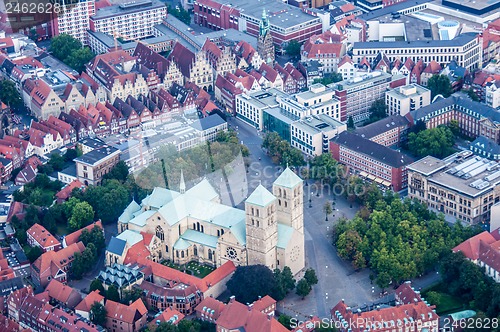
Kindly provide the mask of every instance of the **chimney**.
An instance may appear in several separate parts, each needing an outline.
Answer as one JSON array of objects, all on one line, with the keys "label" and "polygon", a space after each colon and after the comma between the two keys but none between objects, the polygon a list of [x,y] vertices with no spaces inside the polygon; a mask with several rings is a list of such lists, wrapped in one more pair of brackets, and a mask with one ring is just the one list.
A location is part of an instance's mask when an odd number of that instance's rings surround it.
[{"label": "chimney", "polygon": [[233,294],[230,298],[229,303],[233,303],[235,301],[235,297]]}]

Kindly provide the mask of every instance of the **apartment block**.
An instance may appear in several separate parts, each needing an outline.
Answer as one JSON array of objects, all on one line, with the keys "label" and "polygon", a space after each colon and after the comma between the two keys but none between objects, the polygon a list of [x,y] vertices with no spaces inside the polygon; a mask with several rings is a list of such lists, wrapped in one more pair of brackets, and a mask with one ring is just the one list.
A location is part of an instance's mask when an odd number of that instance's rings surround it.
[{"label": "apartment block", "polygon": [[498,81],[491,82],[486,84],[485,91],[485,101],[487,105],[491,107],[496,109],[500,109],[500,80]]},{"label": "apartment block", "polygon": [[96,8],[95,0],[81,0],[75,4],[73,3],[69,6],[67,6],[67,10],[61,12],[56,15],[52,22],[51,28],[52,30],[52,35],[55,36],[62,34],[68,34],[77,39],[84,45],[88,45],[87,38],[87,31],[90,27],[89,18],[95,14]]},{"label": "apartment block", "polygon": [[411,125],[411,121],[406,117],[399,115],[392,115],[363,127],[356,128],[355,133],[362,137],[384,146],[389,146],[400,145],[400,143],[406,140],[408,131]]},{"label": "apartment block", "polygon": [[426,203],[429,207],[461,221],[473,224],[489,220],[491,206],[500,201],[500,171],[498,167],[498,163],[475,155],[470,151],[462,151],[442,160],[428,156],[408,166],[408,193],[410,198],[414,198]]},{"label": "apartment block", "polygon": [[470,71],[481,67],[482,63],[482,46],[479,35],[475,33],[464,33],[451,40],[433,40],[427,41],[423,40],[409,41],[383,42],[357,42],[353,44],[353,58],[354,62],[360,63],[364,57],[371,63],[373,62],[379,53],[384,54],[393,63],[397,58],[404,62],[407,58],[411,58],[415,64],[421,58],[425,64],[434,61],[444,66],[454,60],[461,66]]},{"label": "apartment block", "polygon": [[404,116],[410,112],[430,104],[431,94],[430,90],[419,85],[415,84],[411,84],[403,86],[390,90],[385,93],[385,101],[387,108],[387,114],[390,115],[398,114]]},{"label": "apartment block", "polygon": [[153,29],[154,25],[160,24],[167,14],[167,9],[164,3],[157,0],[136,0],[138,1],[127,2],[98,9],[94,15],[90,17],[90,23],[89,21],[90,30],[102,32],[112,36],[123,38],[125,40],[131,40],[140,39],[153,36]]},{"label": "apartment block", "polygon": [[93,185],[98,185],[101,183],[103,176],[109,172],[119,161],[120,151],[114,147],[105,146],[91,151],[75,159],[77,176],[78,180],[86,185],[92,184]]}]

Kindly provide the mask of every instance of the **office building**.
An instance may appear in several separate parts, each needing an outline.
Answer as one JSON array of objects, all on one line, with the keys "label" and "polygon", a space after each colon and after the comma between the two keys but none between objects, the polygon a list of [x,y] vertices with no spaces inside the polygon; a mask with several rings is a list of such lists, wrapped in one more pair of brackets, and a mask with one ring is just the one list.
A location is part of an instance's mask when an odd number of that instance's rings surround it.
[{"label": "office building", "polygon": [[482,45],[478,34],[474,33],[464,33],[451,40],[432,40],[428,41],[422,40],[409,41],[377,42],[358,42],[353,44],[353,61],[359,64],[364,57],[371,63],[373,62],[379,53],[383,53],[391,63],[398,59],[404,62],[407,58],[411,58],[413,62],[417,63],[420,58],[425,63],[429,63],[434,60],[442,66],[446,65],[454,59],[459,66],[465,67],[469,72],[482,66]]},{"label": "office building", "polygon": [[219,30],[231,28],[246,32],[251,35],[257,37],[259,36],[259,21],[260,23],[264,9],[269,20],[269,28],[274,44],[279,47],[284,47],[291,39],[303,43],[313,35],[322,33],[322,19],[316,16],[309,15],[299,8],[289,5],[279,1],[269,0],[256,1],[234,0],[228,2],[224,0],[198,0],[194,2],[194,23],[198,24],[214,30]]},{"label": "office building", "polygon": [[426,203],[429,207],[461,221],[473,224],[489,220],[491,206],[500,201],[500,171],[498,167],[498,163],[475,155],[470,151],[463,151],[441,160],[430,155],[408,166],[408,193],[410,198],[414,198]]},{"label": "office building", "polygon": [[79,157],[74,159],[76,166],[76,175],[79,181],[85,184],[86,186],[90,184],[94,185],[98,185],[101,183],[103,176],[109,172],[118,162],[120,153],[118,149],[109,146],[105,146],[93,150]]},{"label": "office building", "polygon": [[87,35],[87,31],[90,27],[90,17],[94,15],[96,11],[96,7],[95,0],[82,0],[73,5],[68,6],[66,10],[56,15],[52,22],[51,29],[52,27],[52,35],[55,36],[62,34],[67,34],[79,40],[84,45],[88,45]]},{"label": "office building", "polygon": [[430,90],[419,85],[415,84],[411,84],[403,86],[390,90],[385,93],[385,103],[387,107],[387,114],[390,115],[398,114],[404,116],[410,112],[430,104],[431,93]]}]

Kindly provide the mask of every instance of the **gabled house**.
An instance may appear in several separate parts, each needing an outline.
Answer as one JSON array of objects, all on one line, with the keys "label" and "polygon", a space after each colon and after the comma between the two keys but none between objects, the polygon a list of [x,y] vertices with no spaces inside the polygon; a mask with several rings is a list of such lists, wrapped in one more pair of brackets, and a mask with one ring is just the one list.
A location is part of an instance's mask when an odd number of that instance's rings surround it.
[{"label": "gabled house", "polygon": [[221,49],[214,43],[207,38],[205,42],[202,47],[202,51],[206,52],[207,56],[212,67],[215,73],[220,74],[224,76],[227,72],[234,73],[237,67],[236,64],[236,57],[232,52],[230,47],[221,45]]},{"label": "gabled house", "polygon": [[48,294],[51,302],[55,305],[59,305],[65,308],[73,309],[81,302],[82,298],[79,292],[75,289],[69,286],[62,283],[56,279],[52,279],[47,286],[45,290]]},{"label": "gabled house", "polygon": [[267,83],[265,87],[274,88],[279,89],[277,90],[283,91],[283,80],[276,70],[275,70],[270,66],[268,64],[262,63],[258,71],[266,80],[266,84]]},{"label": "gabled house", "polygon": [[288,62],[285,66],[284,69],[292,76],[295,81],[297,89],[297,92],[304,90],[307,86],[307,81],[303,74],[296,68],[294,67],[292,63]]},{"label": "gabled house", "polygon": [[294,78],[282,67],[277,63],[274,66],[274,68],[278,73],[281,77],[283,82],[283,91],[288,94],[293,94],[298,92],[297,89],[297,84]]},{"label": "gabled house", "polygon": [[240,41],[234,48],[234,52],[236,55],[237,67],[242,69],[246,69],[250,67],[255,68],[259,68],[263,61],[258,52],[254,49],[252,45],[251,45],[245,41]]},{"label": "gabled house", "polygon": [[437,75],[442,71],[442,68],[440,64],[433,60],[429,63],[421,73],[420,82],[421,85],[426,86],[428,81],[432,76]]},{"label": "gabled house", "polygon": [[51,115],[58,117],[61,112],[65,110],[65,103],[44,80],[38,79],[26,79],[23,84],[22,95],[25,105],[28,105],[33,114],[39,119],[45,120]]},{"label": "gabled house", "polygon": [[62,247],[60,241],[55,238],[52,234],[41,225],[36,223],[26,231],[27,239],[28,244],[32,247],[38,246],[43,252],[54,251],[59,251]]}]

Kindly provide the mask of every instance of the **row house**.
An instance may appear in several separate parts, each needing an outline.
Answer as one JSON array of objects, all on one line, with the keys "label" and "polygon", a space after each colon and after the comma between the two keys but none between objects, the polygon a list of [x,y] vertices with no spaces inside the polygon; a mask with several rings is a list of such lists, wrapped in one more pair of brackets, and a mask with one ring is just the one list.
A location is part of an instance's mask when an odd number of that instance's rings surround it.
[{"label": "row house", "polygon": [[140,117],[134,109],[134,108],[120,98],[116,98],[113,104],[112,105],[117,111],[121,113],[126,122],[126,128],[129,130],[133,130],[138,129],[141,123],[141,121]]},{"label": "row house", "polygon": [[262,63],[258,70],[258,71],[265,80],[264,86],[262,87],[269,88],[275,88],[281,91],[283,91],[283,80],[282,78],[277,71],[267,64],[266,63]]},{"label": "row house", "polygon": [[235,100],[237,95],[261,90],[261,87],[256,78],[238,68],[235,73],[236,74],[227,73],[225,77],[219,74],[217,77],[215,91],[215,98],[225,106],[226,110],[231,113],[235,112]]},{"label": "row house", "polygon": [[482,48],[483,52],[483,63],[487,63],[491,60],[495,58],[500,52],[500,19],[498,19],[489,23],[487,27],[482,34],[482,40],[483,44]]},{"label": "row house", "polygon": [[80,118],[84,123],[86,122],[89,136],[93,136],[94,135],[100,138],[104,137],[110,134],[111,132],[110,124],[104,116],[102,111],[106,108],[103,103],[99,103],[95,106],[91,104],[87,107],[81,106],[76,110],[72,110],[70,113]]},{"label": "row house", "polygon": [[281,77],[283,81],[283,91],[288,94],[293,94],[297,93],[306,88],[306,81],[302,74],[296,69],[295,69],[291,63],[286,64],[285,69],[276,62],[274,69],[278,72]]},{"label": "row house", "polygon": [[259,54],[252,45],[245,41],[241,41],[235,45],[233,51],[236,56],[237,67],[241,69],[255,68],[259,68],[262,63],[264,62]]},{"label": "row house", "polygon": [[85,249],[83,242],[79,242],[57,251],[49,251],[42,254],[31,266],[31,276],[34,283],[39,286],[46,287],[51,280],[55,279],[63,283],[67,283],[69,270],[77,252],[82,253]]},{"label": "row house", "polygon": [[106,91],[108,100],[114,102],[115,98],[126,98],[129,94],[136,97],[140,94],[146,94],[148,90],[148,85],[142,74],[132,70],[136,68],[137,57],[132,56],[122,50],[116,51],[96,56],[85,68],[89,76],[102,84]]},{"label": "row house", "polygon": [[202,47],[202,51],[206,52],[209,61],[213,69],[215,74],[220,74],[224,76],[227,72],[233,73],[236,69],[236,57],[232,52],[230,47],[221,45],[221,49],[214,43],[207,39],[206,40]]},{"label": "row house", "polygon": [[76,112],[75,110],[71,110],[69,113],[63,112],[59,115],[59,120],[63,121],[66,123],[70,124],[71,126],[75,131],[76,135],[76,139],[79,140],[88,136],[88,133],[86,125],[77,117],[71,114],[71,112]]},{"label": "row house", "polygon": [[42,163],[38,157],[34,156],[31,156],[24,164],[24,166],[17,175],[14,181],[16,185],[21,186],[22,186],[35,180],[36,177],[38,173],[38,167],[42,165]]},{"label": "row house", "polygon": [[32,121],[30,128],[26,133],[28,137],[28,145],[25,152],[25,157],[29,157],[35,155],[42,156],[47,154],[54,150],[59,148],[63,146],[63,141],[59,133],[39,123]]},{"label": "row house", "polygon": [[51,303],[60,307],[65,308],[72,310],[81,302],[82,298],[78,290],[62,283],[56,279],[52,279],[48,285],[45,290],[48,294]]},{"label": "row house", "polygon": [[284,68],[290,75],[295,81],[297,92],[305,90],[307,87],[307,81],[305,77],[301,72],[301,71],[296,68],[293,64],[289,62],[290,63],[286,63]]},{"label": "row house", "polygon": [[0,184],[3,184],[10,180],[13,169],[13,165],[11,160],[4,158],[0,158]]},{"label": "row house", "polygon": [[168,60],[164,57],[150,49],[149,47],[144,44],[139,42],[134,50],[133,57],[136,57],[141,73],[146,73],[147,76],[148,88],[154,90],[162,87],[168,89],[175,83],[183,85],[183,76],[175,61]]},{"label": "row house", "polygon": [[44,80],[38,79],[28,79],[24,81],[22,92],[22,95],[24,103],[38,119],[46,119],[51,115],[58,117],[60,112],[65,110],[65,103]]},{"label": "row house", "polygon": [[4,55],[0,60],[0,68],[16,85],[19,90],[21,89],[24,81],[28,79],[35,79],[43,77],[47,70],[43,64],[38,60],[30,56],[21,58],[13,60]]},{"label": "row house", "polygon": [[7,301],[9,317],[16,322],[22,327],[37,331],[78,331],[99,332],[101,329],[91,322],[83,320],[80,316],[53,306],[49,303],[48,299],[43,296],[45,293],[34,295],[31,287],[27,287],[15,291],[10,294]]},{"label": "row house", "polygon": [[0,141],[0,157],[7,159],[12,161],[12,165],[13,169],[21,167],[25,157],[25,152],[28,146],[28,142],[19,138],[8,135],[4,135],[4,136]]},{"label": "row house", "polygon": [[132,332],[141,330],[147,324],[147,315],[148,311],[141,299],[138,299],[129,305],[125,305],[121,303],[108,300],[105,303],[106,313],[106,321],[105,328],[109,331],[119,331]]},{"label": "row house", "polygon": [[205,51],[201,50],[195,54],[180,43],[176,42],[171,52],[167,58],[167,60],[175,62],[179,68],[184,77],[184,81],[194,83],[207,91],[211,92],[213,89],[214,74],[206,53]]},{"label": "row house", "polygon": [[32,247],[39,247],[43,252],[54,251],[59,251],[62,247],[61,243],[46,229],[41,225],[36,223],[26,231],[27,239],[27,243]]},{"label": "row house", "polygon": [[427,128],[434,128],[440,125],[446,125],[452,120],[458,121],[459,127],[462,134],[472,137],[484,136],[498,143],[500,142],[500,115],[496,110],[482,103],[473,101],[468,98],[457,96],[451,96],[448,98],[439,100],[425,107],[410,112],[411,117],[413,122],[421,121],[425,123]]},{"label": "row house", "polygon": [[57,131],[60,135],[63,141],[63,146],[71,143],[75,143],[77,139],[76,131],[74,129],[70,124],[63,121],[51,115],[48,119],[44,121],[40,121],[40,123],[53,130]]},{"label": "row house", "polygon": [[142,126],[144,127],[148,122],[152,122],[153,118],[153,112],[152,112],[141,102],[132,96],[128,96],[125,102],[131,106],[139,117]]},{"label": "row house", "polygon": [[500,74],[493,74],[486,71],[478,71],[474,74],[474,78],[472,82],[471,86],[474,92],[479,98],[481,101],[486,102],[486,87],[490,84],[494,82],[500,81]]}]

